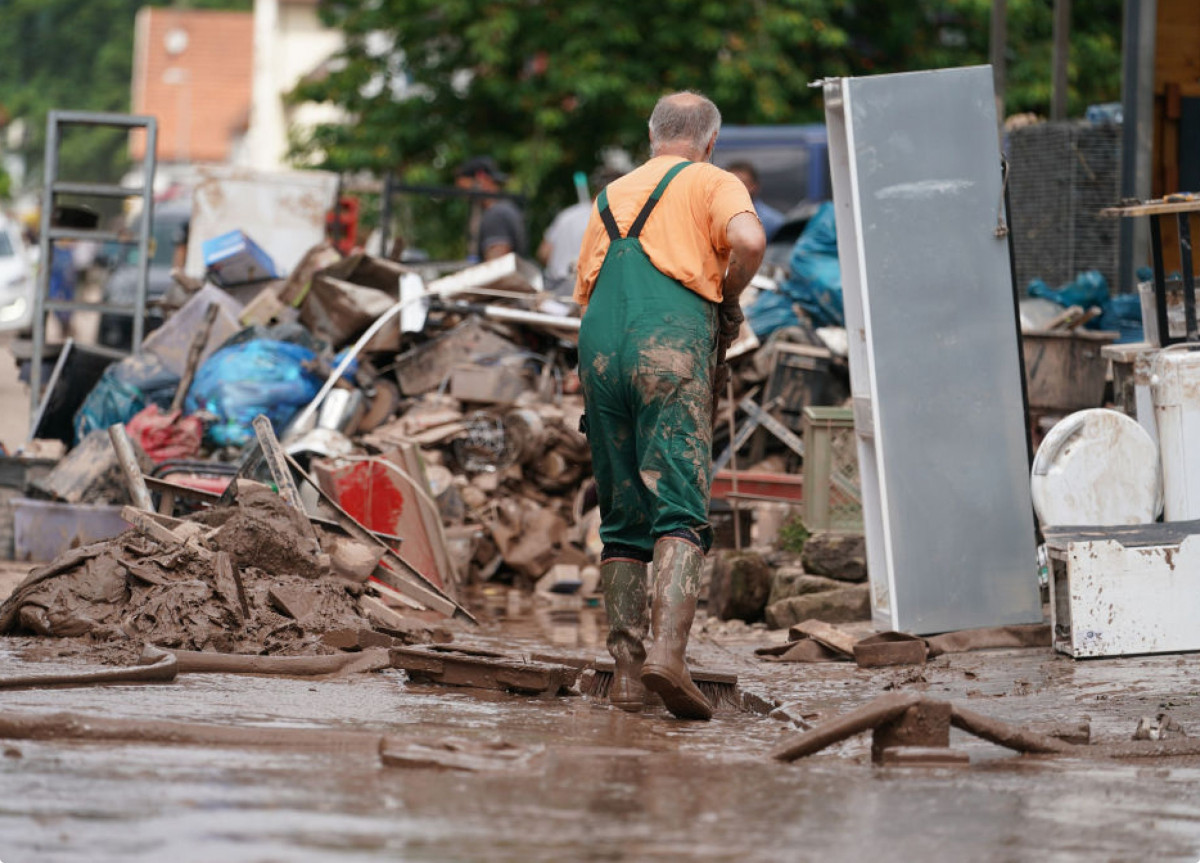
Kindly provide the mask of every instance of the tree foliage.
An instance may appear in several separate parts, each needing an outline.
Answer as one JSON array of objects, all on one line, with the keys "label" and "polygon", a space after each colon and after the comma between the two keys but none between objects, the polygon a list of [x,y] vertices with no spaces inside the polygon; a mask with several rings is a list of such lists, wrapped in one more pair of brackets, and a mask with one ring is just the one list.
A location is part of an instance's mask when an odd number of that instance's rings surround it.
[{"label": "tree foliage", "polygon": [[[646,118],[659,95],[674,89],[701,89],[721,107],[725,123],[795,123],[823,120],[820,91],[809,86],[816,78],[987,63],[990,0],[747,0],[662,0],[656,3],[618,0],[328,0],[321,7],[327,22],[346,33],[346,49],[326,75],[297,89],[295,101],[333,102],[349,111],[354,122],[320,126],[293,147],[298,158],[337,170],[394,171],[412,181],[448,181],[455,162],[473,153],[490,153],[514,171],[514,182],[535,202],[534,223],[539,226],[572,195],[571,173],[592,170],[607,147],[622,148],[641,158],[646,152]],[[1121,0],[1076,4],[1071,107],[1118,97]],[[1049,100],[1051,0],[1009,0],[1009,110],[1045,112]]]},{"label": "tree foliage", "polygon": [[[46,113],[52,109],[126,112],[130,109],[134,22],[137,10],[143,6],[169,6],[168,0],[0,0],[0,125],[22,118],[29,133],[19,148],[34,169],[41,164],[43,155]],[[60,151],[61,172],[68,177],[117,179],[126,166],[127,135],[119,130],[80,127],[64,137]],[[185,5],[195,8],[251,9],[253,0],[193,0]]]}]

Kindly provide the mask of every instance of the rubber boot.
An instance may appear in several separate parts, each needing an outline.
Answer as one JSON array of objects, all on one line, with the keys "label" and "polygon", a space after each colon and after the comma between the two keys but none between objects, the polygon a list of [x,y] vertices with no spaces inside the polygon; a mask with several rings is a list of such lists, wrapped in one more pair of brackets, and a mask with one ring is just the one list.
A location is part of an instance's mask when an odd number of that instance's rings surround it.
[{"label": "rubber boot", "polygon": [[686,664],[685,651],[696,608],[704,553],[699,547],[683,539],[665,536],[657,541],[654,550],[654,589],[651,616],[652,642],[643,666],[641,680],[647,688],[661,696],[669,711],[677,718],[707,720],[712,716],[712,707],[692,680]]},{"label": "rubber boot", "polygon": [[626,712],[641,712],[645,703],[645,688],[640,679],[645,653],[644,642],[648,631],[647,564],[635,560],[620,558],[602,562],[600,570],[609,627],[607,647],[615,662],[614,678],[609,693],[610,703]]}]

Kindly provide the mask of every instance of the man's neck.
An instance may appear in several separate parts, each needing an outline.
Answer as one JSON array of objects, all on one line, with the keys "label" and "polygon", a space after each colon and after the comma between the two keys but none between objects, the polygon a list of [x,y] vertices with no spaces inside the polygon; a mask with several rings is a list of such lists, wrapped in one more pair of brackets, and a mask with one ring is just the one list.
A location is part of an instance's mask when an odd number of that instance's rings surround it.
[{"label": "man's neck", "polygon": [[681,157],[689,161],[704,161],[704,151],[696,151],[694,147],[686,144],[664,144],[657,148],[653,155],[655,158],[663,156],[672,156]]}]

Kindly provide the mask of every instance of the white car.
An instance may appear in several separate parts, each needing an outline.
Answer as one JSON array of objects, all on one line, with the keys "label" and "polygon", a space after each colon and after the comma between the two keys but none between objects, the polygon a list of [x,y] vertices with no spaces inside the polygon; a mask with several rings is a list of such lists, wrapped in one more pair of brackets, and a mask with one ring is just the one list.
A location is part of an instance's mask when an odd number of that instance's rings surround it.
[{"label": "white car", "polygon": [[0,331],[19,331],[29,329],[32,324],[35,286],[35,277],[31,258],[16,222],[0,214]]}]

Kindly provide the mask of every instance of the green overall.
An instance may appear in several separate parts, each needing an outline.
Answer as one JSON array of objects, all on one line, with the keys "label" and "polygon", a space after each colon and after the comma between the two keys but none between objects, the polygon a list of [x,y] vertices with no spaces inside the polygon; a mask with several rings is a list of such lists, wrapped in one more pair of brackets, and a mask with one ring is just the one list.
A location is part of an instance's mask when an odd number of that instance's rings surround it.
[{"label": "green overall", "polygon": [[656,539],[669,535],[687,538],[707,551],[713,539],[708,517],[712,453],[712,378],[716,363],[717,306],[653,267],[638,238],[648,216],[675,175],[692,163],[685,161],[671,168],[659,183],[623,239],[602,190],[596,202],[611,242],[582,322],[579,340],[580,375],[585,399],[587,431],[598,489],[604,556],[650,560]]}]

